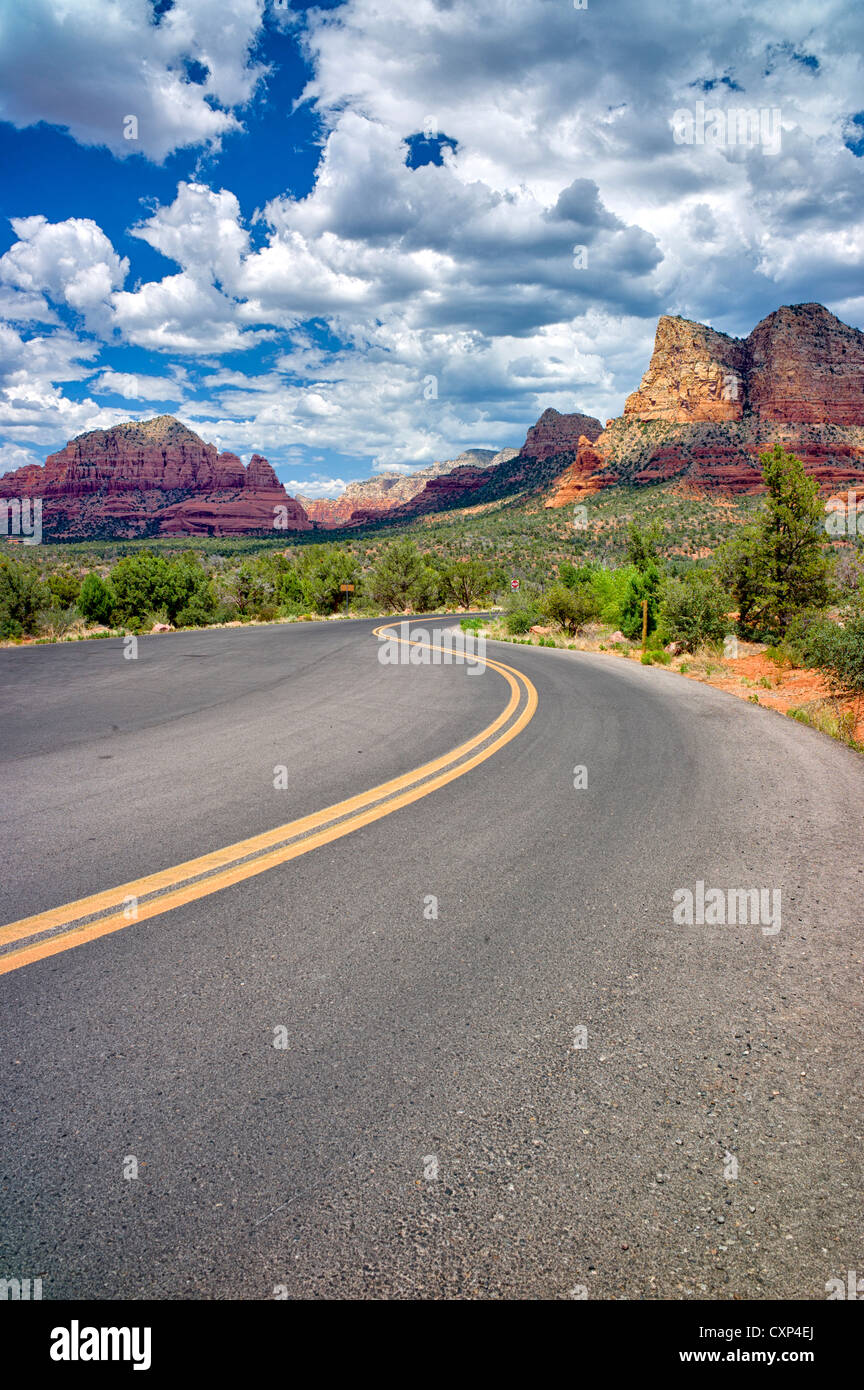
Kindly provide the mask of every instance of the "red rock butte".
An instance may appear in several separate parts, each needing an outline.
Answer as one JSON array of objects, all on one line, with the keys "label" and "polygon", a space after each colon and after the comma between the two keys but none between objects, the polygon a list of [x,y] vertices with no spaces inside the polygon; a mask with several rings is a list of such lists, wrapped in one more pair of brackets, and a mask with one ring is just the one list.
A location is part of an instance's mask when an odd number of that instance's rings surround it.
[{"label": "red rock butte", "polygon": [[809,303],[779,308],[762,320],[744,340],[679,317],[664,316],[659,319],[652,358],[639,387],[627,398],[623,416],[609,422],[598,438],[580,440],[576,459],[559,480],[547,504],[558,507],[606,486],[660,483],[680,478],[703,488],[733,492],[759,492],[762,487],[759,455],[777,442],[798,455],[825,492],[864,483],[864,333],[843,323],[820,304]]},{"label": "red rock butte", "polygon": [[146,421],[126,423],[80,435],[40,465],[28,465],[0,478],[0,496],[43,498],[43,532],[47,539],[65,540],[99,536],[123,538],[163,534],[220,535],[311,530],[312,525],[301,505],[287,494],[268,461],[255,453],[247,468],[235,454],[219,451],[170,415]]}]

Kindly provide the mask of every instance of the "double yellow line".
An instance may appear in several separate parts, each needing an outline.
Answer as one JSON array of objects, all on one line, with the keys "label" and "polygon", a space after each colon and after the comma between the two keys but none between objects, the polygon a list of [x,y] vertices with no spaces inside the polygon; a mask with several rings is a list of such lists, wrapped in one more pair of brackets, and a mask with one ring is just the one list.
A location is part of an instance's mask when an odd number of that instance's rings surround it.
[{"label": "double yellow line", "polygon": [[[508,682],[511,697],[501,714],[477,735],[437,759],[346,800],[272,830],[148,876],[0,927],[0,975],[220,891],[327,844],[418,800],[463,775],[504,747],[530,722],[539,701],[534,686],[520,671],[484,656],[466,653],[463,658],[494,670]],[[454,650],[395,636],[396,643],[442,652]],[[384,624],[373,632],[377,638],[394,624]],[[13,951],[4,948],[21,942]]]}]

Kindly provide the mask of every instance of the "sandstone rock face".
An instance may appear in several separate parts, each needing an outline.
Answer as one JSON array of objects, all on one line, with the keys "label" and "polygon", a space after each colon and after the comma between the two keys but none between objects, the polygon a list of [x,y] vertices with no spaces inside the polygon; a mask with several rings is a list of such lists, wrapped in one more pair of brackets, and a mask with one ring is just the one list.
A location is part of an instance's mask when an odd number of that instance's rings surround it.
[{"label": "sandstone rock face", "polygon": [[0,478],[0,496],[43,497],[43,533],[49,540],[82,539],[91,536],[131,537],[163,533],[176,534],[226,535],[273,529],[277,517],[280,530],[309,530],[312,526],[302,507],[285,492],[268,460],[254,454],[247,469],[234,453],[221,453],[171,416],[162,416],[146,422],[131,422],[81,435],[46,460],[45,466],[28,465]]},{"label": "sandstone rock face", "polygon": [[740,419],[744,409],[745,346],[741,341],[682,318],[664,316],[659,320],[651,363],[639,387],[626,401],[623,415],[645,420],[662,419],[676,422],[730,420]]},{"label": "sandstone rock face", "polygon": [[298,494],[298,500],[312,521],[329,529],[356,523],[355,512],[367,523],[373,513],[384,513],[403,506],[423,491],[427,483],[462,466],[481,468],[493,467],[505,457],[514,454],[515,450],[503,451],[497,455],[492,449],[472,449],[449,461],[437,461],[408,474],[386,471],[367,480],[350,483],[339,497],[334,499],[312,499]]},{"label": "sandstone rock face", "polygon": [[844,324],[820,304],[810,303],[782,307],[759,324],[747,338],[748,362],[748,395],[750,408],[764,420],[864,426],[864,333]]},{"label": "sandstone rock face", "polygon": [[762,490],[760,454],[778,442],[802,459],[805,468],[825,492],[864,484],[864,334],[844,324],[820,304],[785,306],[766,317],[746,339],[735,339],[679,318],[660,318],[652,361],[639,387],[627,400],[623,417],[610,422],[597,439],[580,441],[575,461],[557,481],[546,505],[561,506],[614,484],[647,485],[682,479],[702,489],[755,493]]}]

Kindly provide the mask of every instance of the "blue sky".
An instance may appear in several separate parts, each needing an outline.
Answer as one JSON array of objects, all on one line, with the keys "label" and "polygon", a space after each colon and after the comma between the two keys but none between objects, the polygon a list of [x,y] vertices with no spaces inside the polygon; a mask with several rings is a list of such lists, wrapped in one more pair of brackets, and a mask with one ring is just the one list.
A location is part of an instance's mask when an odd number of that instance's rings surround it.
[{"label": "blue sky", "polygon": [[[261,0],[4,0],[0,16],[0,315],[0,470],[40,461],[77,433],[170,412],[225,450],[268,456],[290,491],[336,496],[346,482],[388,467],[406,471],[471,447],[518,445],[542,409],[583,410],[603,418],[617,414],[647,364],[658,314],[680,313],[741,335],[779,304],[815,300],[864,328],[863,21],[855,3],[746,3],[646,5],[634,0],[445,0],[356,0],[313,6]],[[731,112],[741,107],[775,121],[778,139],[742,138]],[[681,141],[682,112],[708,130],[704,141]]]}]

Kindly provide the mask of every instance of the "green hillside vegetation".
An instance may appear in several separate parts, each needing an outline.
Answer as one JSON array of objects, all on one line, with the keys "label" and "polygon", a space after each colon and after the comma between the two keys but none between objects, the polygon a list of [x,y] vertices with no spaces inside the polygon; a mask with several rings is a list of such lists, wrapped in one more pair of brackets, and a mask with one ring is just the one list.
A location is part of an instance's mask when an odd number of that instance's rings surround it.
[{"label": "green hillside vegetation", "polygon": [[500,630],[517,641],[540,623],[569,640],[590,625],[632,641],[641,640],[643,601],[647,601],[649,659],[662,659],[663,646],[672,642],[688,653],[731,634],[771,644],[795,663],[823,667],[838,694],[864,694],[864,551],[858,538],[829,538],[817,489],[798,459],[777,445],[760,459],[767,492],[762,498],[709,498],[684,495],[670,488],[614,489],[584,498],[582,514],[524,498],[425,518],[391,528],[298,537],[286,548],[284,538],[207,539],[183,545],[175,540],[5,547],[0,556],[0,639],[48,641],[111,632],[147,632],[158,622],[179,628],[224,623],[500,607]]}]

